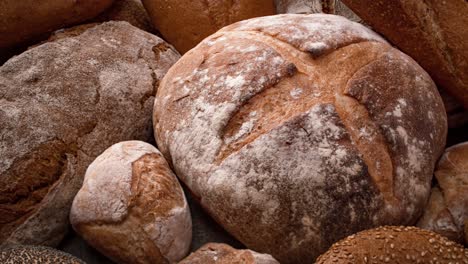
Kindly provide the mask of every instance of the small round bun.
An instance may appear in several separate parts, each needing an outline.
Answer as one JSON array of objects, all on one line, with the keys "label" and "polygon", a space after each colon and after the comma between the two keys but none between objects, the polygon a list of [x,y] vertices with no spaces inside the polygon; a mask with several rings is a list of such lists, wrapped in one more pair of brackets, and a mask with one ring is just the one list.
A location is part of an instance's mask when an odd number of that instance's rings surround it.
[{"label": "small round bun", "polygon": [[439,161],[434,172],[438,185],[432,188],[431,195],[424,214],[418,223],[419,227],[433,231],[443,235],[454,241],[461,243],[465,242],[464,226],[468,218],[468,142],[464,142],[446,149]]},{"label": "small round bun", "polygon": [[350,236],[336,243],[324,254],[317,259],[317,264],[327,264],[382,263],[398,263],[403,264],[426,263],[468,263],[468,250],[462,246],[436,233],[415,227],[408,227],[386,226],[360,232]]},{"label": "small round bun", "polygon": [[127,141],[113,145],[101,154],[88,168],[83,185],[73,202],[70,219],[74,229],[90,244],[114,261],[121,263],[174,263],[187,255],[191,240],[191,219],[189,209],[183,191],[176,178],[169,168],[167,163],[157,149],[151,145],[140,141]]},{"label": "small round bun", "polygon": [[65,264],[86,264],[83,261],[67,253],[47,247],[41,246],[16,245],[0,248],[0,263],[5,264],[54,264],[58,263]]},{"label": "small round bun", "polygon": [[236,249],[226,244],[218,243],[208,243],[203,246],[199,249],[191,254],[186,258],[177,264],[231,264],[235,263],[250,264],[280,264],[271,255],[258,253],[251,250],[246,249],[240,250],[241,249]]}]

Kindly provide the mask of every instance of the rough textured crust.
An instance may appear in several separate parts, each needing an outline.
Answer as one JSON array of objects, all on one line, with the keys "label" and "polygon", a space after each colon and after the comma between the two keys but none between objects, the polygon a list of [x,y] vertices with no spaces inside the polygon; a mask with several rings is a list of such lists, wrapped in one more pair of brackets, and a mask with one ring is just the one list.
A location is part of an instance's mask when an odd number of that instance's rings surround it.
[{"label": "rough textured crust", "polygon": [[179,0],[144,0],[142,1],[152,20],[155,28],[160,31],[166,40],[177,48],[179,52],[184,53],[191,49],[206,37],[223,27],[235,22],[250,18],[275,14],[274,0],[242,0],[230,1],[208,0],[195,0],[191,1]]},{"label": "rough textured crust", "polygon": [[0,68],[0,157],[0,243],[19,243],[57,245],[68,228],[68,214],[73,197],[80,187],[87,167],[97,155],[116,142],[133,139],[151,140],[151,111],[158,82],[180,55],[157,37],[142,31],[124,22],[110,22],[88,29],[78,36],[65,38],[38,46],[11,59]]},{"label": "rough textured crust", "polygon": [[71,222],[75,230],[97,249],[110,258],[120,263],[174,263],[187,255],[190,246],[192,230],[190,212],[182,189],[167,163],[158,150],[150,144],[138,141],[127,141],[113,145],[105,151],[88,167],[82,187],[74,199],[70,215]]},{"label": "rough textured crust", "polygon": [[273,257],[267,254],[262,254],[249,250],[241,250],[235,249],[230,246],[226,244],[216,243],[208,243],[199,249],[195,252],[191,253],[188,257],[178,263],[181,264],[280,264]]},{"label": "rough textured crust", "polygon": [[468,218],[468,141],[451,147],[446,150],[436,166],[435,175],[439,186],[433,188],[429,202],[423,216],[418,222],[418,226],[422,228],[428,229],[441,234],[462,244],[465,236],[464,231],[464,225]]},{"label": "rough textured crust", "polygon": [[331,264],[337,263],[344,264],[367,263],[398,263],[402,264],[425,263],[467,263],[468,259],[468,250],[442,236],[433,232],[414,227],[392,226],[385,226],[357,233],[346,238],[336,243],[324,254],[318,258],[316,264]]},{"label": "rough textured crust", "polygon": [[50,248],[41,246],[29,246],[17,245],[15,246],[9,246],[4,248],[0,248],[0,263],[5,264],[17,264],[21,263],[36,264],[54,264],[58,263],[65,264],[84,264],[86,263],[77,258],[67,253]]},{"label": "rough textured crust", "polygon": [[111,5],[114,0],[91,0],[69,1],[43,0],[39,1],[33,0],[23,0],[19,1],[13,0],[2,0],[0,3],[1,16],[0,14],[0,48],[8,47],[39,36],[42,34],[91,19],[103,11]]},{"label": "rough textured crust", "polygon": [[398,0],[394,1],[374,0],[343,0],[353,11],[374,29],[382,34],[394,44],[417,61],[432,77],[437,84],[450,92],[468,108],[468,51],[468,26],[468,15],[468,3],[464,0],[441,1],[437,0]]},{"label": "rough textured crust", "polygon": [[441,99],[432,80],[412,59],[393,48],[376,34],[365,27],[339,16],[315,14],[311,15],[280,15],[248,20],[228,26],[206,39],[177,62],[163,79],[157,94],[153,119],[156,139],[161,152],[170,160],[176,173],[200,201],[202,206],[229,232],[251,249],[271,254],[282,263],[291,263],[315,258],[336,241],[358,231],[383,224],[413,224],[420,215],[428,197],[434,164],[443,150],[447,130],[445,113]]},{"label": "rough textured crust", "polygon": [[112,6],[93,20],[97,22],[114,21],[126,21],[134,26],[146,31],[150,32],[154,32],[153,26],[151,25],[151,21],[147,13],[142,4],[141,0],[119,0],[114,2]]},{"label": "rough textured crust", "polygon": [[363,21],[347,7],[339,0],[275,0],[276,9],[278,14],[305,14],[322,13],[340,15],[346,17],[352,21],[362,23]]}]

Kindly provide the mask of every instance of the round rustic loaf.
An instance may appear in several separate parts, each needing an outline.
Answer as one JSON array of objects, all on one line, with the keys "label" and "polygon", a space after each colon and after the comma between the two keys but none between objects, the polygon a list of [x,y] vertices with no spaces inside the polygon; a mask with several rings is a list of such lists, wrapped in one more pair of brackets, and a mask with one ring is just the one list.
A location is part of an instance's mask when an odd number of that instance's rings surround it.
[{"label": "round rustic loaf", "polygon": [[206,37],[223,27],[235,22],[250,18],[275,14],[274,0],[250,0],[230,1],[208,0],[194,0],[190,1],[180,0],[142,0],[142,1],[152,20],[154,26],[164,37],[168,42],[175,46],[178,51],[184,53],[195,46]]},{"label": "round rustic loaf", "polygon": [[377,0],[341,0],[348,6],[360,17],[374,29],[383,35],[396,46],[416,60],[431,76],[437,84],[447,90],[461,102],[467,110],[468,108],[468,26],[468,2],[464,0],[452,0],[448,1],[434,0],[395,0],[391,1]]},{"label": "round rustic loaf", "polygon": [[468,218],[468,141],[448,148],[442,156],[437,165],[434,173],[439,186],[433,187],[429,202],[423,216],[418,222],[418,226],[422,228],[432,230],[460,243],[464,242],[464,226]]},{"label": "round rustic loaf", "polygon": [[42,34],[81,22],[93,18],[111,5],[114,0],[91,0],[69,1],[43,0],[39,1],[33,0],[1,0],[0,5],[0,48],[8,47],[39,36]]},{"label": "round rustic loaf", "polygon": [[235,249],[230,246],[226,244],[218,243],[208,243],[196,251],[191,254],[186,258],[178,264],[231,264],[235,263],[244,264],[280,264],[273,257],[267,254],[262,254],[255,252],[251,250],[241,250]]},{"label": "round rustic loaf", "polygon": [[4,248],[0,248],[0,263],[5,264],[54,264],[58,263],[63,264],[85,264],[84,262],[77,258],[67,253],[50,248],[41,246],[32,246],[17,245],[13,246],[9,246]]},{"label": "round rustic loaf", "polygon": [[200,201],[202,206],[229,232],[251,249],[271,254],[282,263],[295,263],[306,260],[311,261],[336,241],[358,231],[385,224],[412,224],[419,218],[428,198],[434,165],[444,148],[447,126],[442,101],[432,80],[412,59],[394,48],[366,27],[335,15],[312,14],[308,15],[280,15],[247,20],[228,26],[206,39],[185,55],[168,71],[158,90],[153,119],[156,139],[161,152],[170,160],[176,173]]},{"label": "round rustic loaf", "polygon": [[441,263],[445,264],[454,263],[468,263],[468,250],[459,245],[436,233],[414,227],[385,226],[357,233],[346,238],[336,243],[324,254],[318,258],[316,264],[333,264],[337,263],[342,264],[369,263],[396,263],[403,264],[426,263]]},{"label": "round rustic loaf", "polygon": [[91,28],[76,36],[67,37],[35,47],[7,61],[0,69],[0,243],[13,243],[58,245],[68,227],[68,216],[73,197],[80,188],[87,167],[98,155],[112,144],[125,140],[152,140],[151,113],[158,82],[180,55],[159,38],[136,28],[125,22],[109,22]]},{"label": "round rustic loaf", "polygon": [[158,150],[150,144],[139,141],[127,141],[113,145],[96,158],[87,169],[83,185],[75,197],[71,208],[70,219],[74,229],[90,244],[107,256],[118,263],[173,263],[180,260],[187,255],[190,246],[192,231],[190,212],[182,189],[177,179]]}]

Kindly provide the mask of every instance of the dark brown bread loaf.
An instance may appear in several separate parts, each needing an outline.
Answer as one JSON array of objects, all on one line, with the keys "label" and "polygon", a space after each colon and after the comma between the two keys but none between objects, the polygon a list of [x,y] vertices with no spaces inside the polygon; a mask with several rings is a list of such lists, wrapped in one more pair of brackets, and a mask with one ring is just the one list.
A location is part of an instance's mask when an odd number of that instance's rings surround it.
[{"label": "dark brown bread loaf", "polygon": [[151,111],[158,82],[180,55],[159,38],[136,28],[125,22],[109,22],[91,28],[76,36],[67,37],[35,47],[7,61],[0,69],[0,243],[15,243],[57,245],[67,230],[69,212],[72,200],[81,185],[86,168],[101,152],[114,143],[132,139],[151,140]]},{"label": "dark brown bread loaf", "polygon": [[468,250],[459,245],[436,233],[414,227],[392,226],[385,226],[357,233],[346,238],[336,243],[324,254],[318,258],[316,264],[360,264],[371,263],[375,264],[394,263],[404,264],[425,263],[438,263],[442,264],[459,263],[468,263]]},{"label": "dark brown bread loaf", "polygon": [[416,0],[344,0],[342,1],[375,30],[383,35],[399,48],[417,61],[431,76],[437,84],[447,90],[468,108],[468,25],[468,2],[464,0],[451,0],[447,1],[437,0],[428,0],[424,1]]},{"label": "dark brown bread loaf", "polygon": [[43,0],[39,1],[35,0],[2,0],[0,3],[0,49],[12,46],[22,42],[39,36],[42,34],[85,21],[96,16],[107,8],[112,4],[113,0],[91,0],[69,1]]},{"label": "dark brown bread loaf", "polygon": [[235,22],[250,18],[275,14],[274,0],[245,0],[231,1],[209,0],[193,0],[189,1],[183,0],[143,0],[143,3],[151,18],[154,26],[164,37],[167,41],[176,47],[179,52],[184,53],[195,46],[206,37],[223,27]]},{"label": "dark brown bread loaf", "polygon": [[468,220],[468,141],[448,148],[442,156],[437,165],[434,173],[439,185],[433,188],[428,205],[423,216],[418,222],[418,226],[425,229],[428,229],[441,234],[459,243],[463,243],[465,238],[464,230],[466,221]]},{"label": "dark brown bread loaf", "polygon": [[216,243],[208,243],[190,255],[178,264],[280,264],[273,257],[267,254],[262,254],[249,250],[241,250],[235,249],[230,246],[226,244]]},{"label": "dark brown bread loaf", "polygon": [[157,96],[153,120],[157,142],[161,151],[172,164],[175,171],[214,218],[228,231],[252,250],[271,254],[282,263],[299,263],[307,258],[311,261],[336,241],[357,231],[384,224],[414,224],[421,214],[428,198],[434,165],[444,148],[447,128],[446,117],[441,99],[434,84],[426,72],[413,60],[390,45],[375,33],[363,26],[339,16],[314,14],[310,15],[280,15],[247,20],[226,27],[208,38],[182,57],[169,71],[161,83]]},{"label": "dark brown bread loaf", "polygon": [[91,245],[118,263],[128,263],[139,264],[148,263],[157,264],[174,263],[185,257],[188,253],[190,245],[192,230],[190,212],[182,189],[177,179],[160,153],[155,147],[147,143],[139,141],[126,141],[115,144],[106,150],[93,161],[87,169],[83,185],[75,197],[71,208],[70,219],[74,229]]}]

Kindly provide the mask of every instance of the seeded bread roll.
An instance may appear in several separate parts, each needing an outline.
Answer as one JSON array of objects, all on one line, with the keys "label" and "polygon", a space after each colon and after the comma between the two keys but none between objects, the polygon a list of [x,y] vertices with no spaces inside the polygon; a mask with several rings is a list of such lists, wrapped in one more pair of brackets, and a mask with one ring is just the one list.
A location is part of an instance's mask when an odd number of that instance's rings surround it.
[{"label": "seeded bread roll", "polygon": [[267,254],[261,254],[247,249],[245,250],[241,250],[235,249],[230,246],[226,244],[218,243],[208,243],[190,255],[178,264],[237,264],[235,263],[244,264],[280,264],[273,257]]},{"label": "seeded bread roll", "polygon": [[167,73],[158,90],[153,119],[156,138],[161,151],[172,164],[177,176],[186,184],[214,219],[250,249],[270,254],[282,263],[296,263],[307,259],[312,261],[336,241],[358,231],[385,224],[414,224],[420,216],[428,198],[434,165],[444,148],[447,128],[447,123],[442,101],[432,80],[416,62],[390,45],[375,33],[363,26],[339,16],[319,14],[305,15],[288,14],[247,20],[228,26],[208,38],[181,58]]},{"label": "seeded bread roll", "polygon": [[465,223],[468,219],[468,141],[446,149],[438,163],[434,174],[437,180],[439,186],[433,188],[429,202],[423,216],[418,222],[418,226],[425,229],[428,229],[441,234],[457,242],[464,243],[464,228]]},{"label": "seeded bread roll", "polygon": [[448,1],[434,0],[396,0],[392,1],[380,0],[341,0],[375,30],[383,35],[396,46],[416,60],[431,76],[437,84],[447,90],[468,108],[468,26],[468,2],[464,0],[452,0]]},{"label": "seeded bread roll", "polygon": [[208,0],[194,0],[190,1],[182,0],[143,0],[143,3],[151,18],[154,26],[164,37],[170,43],[175,46],[178,51],[182,53],[186,52],[195,46],[206,37],[223,27],[235,22],[250,18],[275,14],[274,0],[248,0],[230,1]]},{"label": "seeded bread roll", "polygon": [[125,140],[152,140],[151,115],[155,93],[159,81],[169,68],[179,57],[178,53],[161,39],[123,22],[108,22],[39,46],[31,49],[7,61],[0,69],[0,243],[38,244],[56,246],[64,236],[69,225],[68,216],[73,198],[81,186],[86,169],[96,156],[113,144]]},{"label": "seeded bread roll", "polygon": [[9,246],[4,248],[0,248],[0,263],[5,264],[54,264],[58,263],[63,264],[84,264],[86,263],[77,258],[67,253],[50,248],[41,246],[36,246],[17,245],[13,246]]},{"label": "seeded bread roll", "polygon": [[189,209],[182,189],[167,163],[158,150],[150,144],[139,141],[127,141],[113,145],[96,158],[87,169],[83,185],[75,198],[71,209],[70,218],[73,227],[86,241],[111,259],[119,263],[173,263],[180,260],[187,255],[191,240],[191,221]]},{"label": "seeded bread roll", "polygon": [[68,26],[79,23],[92,18],[96,16],[110,6],[114,0],[91,0],[69,1],[43,0],[39,1],[35,0],[2,0],[0,3],[0,49],[8,47],[39,36],[42,34]]},{"label": "seeded bread roll", "polygon": [[407,227],[385,226],[357,233],[346,238],[336,243],[324,254],[318,258],[316,264],[333,264],[337,263],[342,264],[371,263],[396,263],[403,264],[426,263],[439,263],[443,264],[456,263],[468,263],[468,250],[442,236],[433,232],[413,227]]}]

